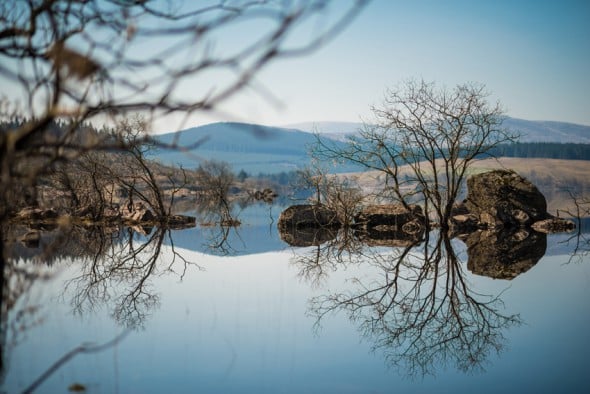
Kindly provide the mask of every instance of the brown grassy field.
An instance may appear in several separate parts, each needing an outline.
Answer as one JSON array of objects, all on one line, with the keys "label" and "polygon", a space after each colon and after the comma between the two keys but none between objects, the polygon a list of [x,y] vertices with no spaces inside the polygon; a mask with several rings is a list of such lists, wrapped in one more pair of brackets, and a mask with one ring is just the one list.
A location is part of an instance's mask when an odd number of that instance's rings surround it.
[{"label": "brown grassy field", "polygon": [[[578,196],[590,197],[590,161],[576,160],[509,158],[500,158],[496,159],[487,159],[475,162],[470,169],[470,174],[478,173],[501,168],[513,170],[529,180],[538,187],[545,196],[548,204],[548,212],[554,214],[559,210],[573,210],[575,205],[568,192],[573,191]],[[345,174],[339,175],[354,179],[364,190],[374,190],[383,184],[384,177],[375,171],[370,172]],[[402,173],[408,170],[404,169]]]}]

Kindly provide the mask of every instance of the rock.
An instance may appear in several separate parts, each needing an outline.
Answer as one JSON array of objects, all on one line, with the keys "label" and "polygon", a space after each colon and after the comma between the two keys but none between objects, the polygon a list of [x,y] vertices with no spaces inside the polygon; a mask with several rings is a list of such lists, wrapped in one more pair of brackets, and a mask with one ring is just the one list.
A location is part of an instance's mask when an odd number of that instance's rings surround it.
[{"label": "rock", "polygon": [[24,221],[34,221],[53,220],[57,218],[58,216],[57,212],[53,209],[44,209],[33,207],[24,208],[16,214],[17,218]]},{"label": "rock", "polygon": [[73,215],[76,217],[81,218],[88,218],[92,217],[92,212],[89,206],[83,206],[85,207],[81,207],[76,210]]},{"label": "rock", "polygon": [[167,218],[166,224],[168,228],[178,230],[187,228],[191,228],[196,226],[196,218],[191,216],[181,215],[172,215]]},{"label": "rock", "polygon": [[256,200],[267,202],[269,203],[273,201],[273,199],[279,196],[273,190],[269,188],[266,188],[261,191],[262,190],[256,190],[252,192],[249,192],[250,196]]},{"label": "rock", "polygon": [[238,220],[233,218],[227,218],[220,221],[220,226],[225,227],[238,227],[241,225],[241,221]]},{"label": "rock", "polygon": [[370,246],[379,246],[402,247],[410,246],[418,243],[422,240],[425,229],[425,219],[420,206],[414,205],[407,209],[403,206],[398,204],[390,204],[388,205],[374,205],[365,207],[354,219],[355,233],[360,240]]},{"label": "rock", "polygon": [[472,233],[479,229],[479,220],[475,215],[467,213],[468,214],[458,214],[452,217],[450,222],[450,226],[449,233],[451,238],[454,237]]},{"label": "rock", "polygon": [[40,232],[36,230],[31,230],[33,231],[30,231],[18,238],[19,241],[27,247],[30,248],[38,248],[39,246],[40,241],[41,237]]},{"label": "rock", "polygon": [[57,218],[58,216],[58,214],[54,209],[50,208],[48,209],[42,210],[41,215],[41,219],[44,220],[52,220]]},{"label": "rock", "polygon": [[467,179],[468,193],[465,204],[470,213],[475,215],[479,220],[481,224],[489,228],[508,227],[519,227],[528,226],[537,221],[548,218],[546,200],[542,193],[529,181],[512,171],[502,170],[492,171],[472,176]]},{"label": "rock", "polygon": [[121,218],[125,221],[133,223],[147,222],[151,222],[156,220],[155,216],[143,203],[139,202],[134,205],[131,212],[125,207],[121,212]]},{"label": "rock", "polygon": [[155,216],[149,209],[145,208],[146,209],[137,210],[133,213],[130,219],[131,220],[137,222],[144,222],[151,221],[155,220]]},{"label": "rock", "polygon": [[377,226],[390,226],[397,231],[402,231],[402,227],[409,222],[415,222],[424,228],[425,219],[421,207],[417,205],[412,205],[408,211],[403,205],[397,204],[391,204],[387,205],[373,205],[365,207],[360,213],[356,215],[354,219],[355,225],[367,228],[373,228]]},{"label": "rock", "polygon": [[532,224],[531,228],[538,232],[549,234],[549,233],[570,232],[574,230],[576,226],[574,222],[570,220],[553,217],[547,219],[538,221]]},{"label": "rock", "polygon": [[335,211],[323,205],[294,205],[289,207],[281,213],[278,222],[279,231],[284,232],[290,232],[305,228],[310,228],[327,227],[338,228],[341,224]]},{"label": "rock", "polygon": [[520,228],[509,230],[497,231],[491,230],[477,231],[469,235],[466,240],[468,257],[467,268],[474,274],[499,279],[506,279],[510,280],[534,266],[545,255],[547,244],[546,235]]},{"label": "rock", "polygon": [[452,213],[451,216],[465,215],[469,214],[469,210],[466,205],[465,202],[461,202],[453,205],[452,209]]}]

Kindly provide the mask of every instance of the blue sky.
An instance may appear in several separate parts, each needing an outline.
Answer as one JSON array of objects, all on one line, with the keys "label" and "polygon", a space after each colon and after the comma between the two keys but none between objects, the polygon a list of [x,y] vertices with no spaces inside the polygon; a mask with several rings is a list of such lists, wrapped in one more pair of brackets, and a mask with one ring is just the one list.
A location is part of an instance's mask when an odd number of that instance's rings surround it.
[{"label": "blue sky", "polygon": [[348,28],[320,50],[304,57],[278,61],[272,64],[259,75],[257,81],[274,95],[281,104],[248,90],[226,103],[222,110],[232,116],[199,116],[190,120],[198,125],[218,120],[234,120],[273,125],[281,125],[310,121],[357,121],[370,118],[370,105],[380,103],[386,89],[411,78],[421,78],[449,87],[465,82],[484,83],[492,93],[492,99],[501,101],[509,116],[533,120],[556,120],[590,125],[590,1],[497,0],[493,1],[405,1],[373,0]]}]

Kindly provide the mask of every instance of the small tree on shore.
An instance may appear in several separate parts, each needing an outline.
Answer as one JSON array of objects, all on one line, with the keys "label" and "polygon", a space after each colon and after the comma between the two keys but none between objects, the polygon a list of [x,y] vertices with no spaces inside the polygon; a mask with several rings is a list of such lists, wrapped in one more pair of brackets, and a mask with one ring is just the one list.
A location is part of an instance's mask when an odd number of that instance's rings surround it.
[{"label": "small tree on shore", "polygon": [[368,170],[377,170],[385,175],[384,188],[389,197],[408,208],[411,202],[422,202],[427,214],[432,213],[443,228],[447,227],[452,214],[453,204],[459,195],[469,167],[478,158],[489,156],[493,148],[499,144],[515,140],[517,136],[502,127],[504,116],[500,103],[491,104],[487,101],[489,94],[483,85],[474,83],[460,84],[453,89],[439,88],[433,83],[410,80],[397,89],[387,91],[383,104],[372,108],[375,118],[374,122],[365,124],[357,135],[349,138],[346,145],[342,147],[319,138],[313,153],[317,158],[343,161],[359,165]]}]

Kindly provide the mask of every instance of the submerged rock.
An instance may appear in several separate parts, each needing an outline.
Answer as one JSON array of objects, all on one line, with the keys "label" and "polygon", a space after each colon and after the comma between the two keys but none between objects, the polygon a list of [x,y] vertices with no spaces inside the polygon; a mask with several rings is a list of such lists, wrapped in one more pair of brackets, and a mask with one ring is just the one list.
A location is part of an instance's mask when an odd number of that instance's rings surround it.
[{"label": "submerged rock", "polygon": [[425,229],[425,219],[421,207],[417,205],[413,205],[408,209],[399,204],[389,204],[387,205],[373,205],[365,207],[354,219],[355,234],[361,241],[370,246],[406,247],[418,243],[422,240]]},{"label": "submerged rock", "polygon": [[323,205],[294,205],[289,207],[282,212],[278,221],[278,227],[280,232],[291,232],[295,229],[310,228],[327,227],[338,228],[341,224],[335,211]]},{"label": "submerged rock", "polygon": [[137,202],[130,211],[128,208],[122,209],[121,217],[125,222],[131,223],[150,222],[156,220],[156,216],[141,202]]},{"label": "submerged rock", "polygon": [[575,229],[575,223],[570,220],[553,217],[547,219],[536,222],[532,224],[531,228],[538,232],[547,233],[570,232]]},{"label": "submerged rock", "polygon": [[29,248],[38,248],[40,243],[41,235],[40,231],[36,230],[32,230],[19,237],[18,240],[24,245]]},{"label": "submerged rock", "polygon": [[378,226],[388,226],[391,230],[402,231],[403,226],[408,223],[412,222],[415,226],[412,226],[413,232],[417,232],[416,225],[424,229],[425,218],[421,206],[415,205],[411,205],[408,209],[400,204],[388,204],[386,205],[370,205],[361,210],[361,212],[355,216],[354,220],[357,227],[374,228]]},{"label": "submerged rock", "polygon": [[57,218],[58,216],[57,212],[53,209],[49,208],[50,209],[44,209],[33,207],[22,208],[16,215],[16,218],[23,221],[34,221],[53,220]]}]

